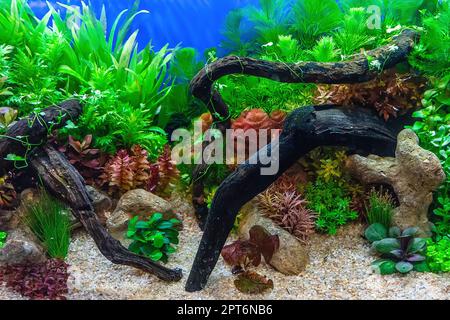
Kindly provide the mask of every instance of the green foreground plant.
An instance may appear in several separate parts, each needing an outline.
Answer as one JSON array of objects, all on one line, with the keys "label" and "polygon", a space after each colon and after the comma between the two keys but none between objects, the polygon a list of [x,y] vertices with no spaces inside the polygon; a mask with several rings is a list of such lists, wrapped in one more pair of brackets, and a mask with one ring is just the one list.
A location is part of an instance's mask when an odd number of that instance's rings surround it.
[{"label": "green foreground plant", "polygon": [[70,210],[63,204],[51,196],[43,190],[40,190],[38,197],[31,202],[26,204],[26,209],[24,218],[25,222],[31,230],[43,244],[49,256],[53,258],[65,259],[67,255],[70,241]]},{"label": "green foreground plant", "polygon": [[350,221],[357,219],[358,215],[357,212],[350,209],[350,205],[351,199],[346,194],[344,190],[337,182],[333,181],[326,182],[318,178],[315,183],[310,183],[306,186],[305,195],[308,202],[308,208],[319,214],[316,223],[316,228],[320,231],[333,235],[337,233],[337,229]]},{"label": "green foreground plant", "polygon": [[176,249],[175,245],[179,243],[178,237],[179,233],[175,227],[180,224],[179,220],[173,218],[169,220],[164,219],[162,213],[154,213],[147,221],[143,220],[139,220],[139,216],[136,216],[129,221],[128,228],[126,235],[127,238],[134,241],[129,246],[129,250],[135,253],[149,258],[154,261],[160,261],[167,263],[169,255],[174,253]]},{"label": "green foreground plant", "polygon": [[428,271],[428,267],[426,261],[425,254],[427,246],[427,242],[425,239],[416,237],[418,230],[417,228],[410,228],[406,229],[402,232],[398,227],[387,228],[380,223],[376,223],[371,225],[366,229],[365,234],[366,239],[372,243],[372,250],[382,257],[372,263],[373,269],[378,273],[385,275],[397,272],[404,274],[413,270],[421,272]]},{"label": "green foreground plant", "polygon": [[450,236],[446,236],[438,240],[434,241],[431,239],[427,239],[427,249],[426,256],[427,262],[432,272],[450,272]]}]

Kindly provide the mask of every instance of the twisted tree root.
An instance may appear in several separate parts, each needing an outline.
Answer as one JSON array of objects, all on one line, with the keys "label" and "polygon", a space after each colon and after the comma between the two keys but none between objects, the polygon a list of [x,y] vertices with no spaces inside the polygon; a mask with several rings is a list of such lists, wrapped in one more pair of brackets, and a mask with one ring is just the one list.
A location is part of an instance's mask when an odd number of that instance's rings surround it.
[{"label": "twisted tree root", "polygon": [[[218,91],[214,87],[214,83],[222,77],[233,74],[240,74],[266,78],[279,82],[290,83],[315,83],[332,84],[355,83],[365,82],[374,79],[379,75],[380,71],[376,66],[380,66],[384,69],[389,69],[406,60],[418,37],[417,33],[411,30],[404,30],[401,34],[393,38],[391,44],[360,54],[354,55],[351,60],[342,62],[328,63],[311,62],[287,63],[260,60],[244,57],[231,56],[219,59],[203,68],[191,81],[190,88],[193,95],[205,103],[213,118],[215,125],[223,132],[231,126],[228,107]],[[207,173],[208,164],[199,164],[193,172],[194,185],[193,190],[193,203],[200,226],[202,229],[208,214],[208,209],[204,200],[204,193],[203,176]],[[378,62],[372,66],[369,62],[369,56],[371,61]]]}]

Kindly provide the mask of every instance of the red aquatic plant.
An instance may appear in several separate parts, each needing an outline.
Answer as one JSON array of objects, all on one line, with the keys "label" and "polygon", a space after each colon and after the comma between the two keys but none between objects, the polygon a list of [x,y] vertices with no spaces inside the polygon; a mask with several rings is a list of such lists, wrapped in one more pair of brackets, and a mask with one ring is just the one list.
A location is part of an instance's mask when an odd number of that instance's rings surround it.
[{"label": "red aquatic plant", "polygon": [[68,292],[67,282],[69,274],[67,270],[68,266],[63,260],[55,259],[50,259],[43,263],[18,266],[6,266],[0,268],[0,282],[2,282],[8,287],[19,293],[23,296],[31,299],[38,300],[48,299],[53,300],[63,300],[67,298],[65,296]]},{"label": "red aquatic plant", "polygon": [[155,163],[151,164],[148,160],[148,152],[136,144],[128,151],[123,149],[118,152],[106,165],[103,173],[101,177],[103,183],[108,185],[112,194],[117,193],[122,194],[128,191],[138,188],[144,188],[151,192],[163,192],[171,182],[175,181],[179,175],[179,172],[171,158],[171,154],[170,147],[166,146],[164,151]]},{"label": "red aquatic plant", "polygon": [[1,208],[5,209],[9,209],[13,207],[15,203],[16,197],[17,199],[17,194],[13,185],[11,184],[9,175],[4,175],[6,176],[0,177],[0,210]]},{"label": "red aquatic plant", "polygon": [[409,109],[416,109],[421,107],[421,102],[425,88],[426,82],[422,78],[409,74],[400,74],[393,70],[387,70],[374,80],[365,83],[332,85],[319,85],[316,97],[316,103],[323,104],[355,105],[375,108],[381,117],[386,121],[392,117],[397,117],[398,113],[401,113]]},{"label": "red aquatic plant", "polygon": [[176,181],[179,177],[180,173],[171,157],[171,151],[170,146],[166,145],[163,152],[159,158],[157,159],[156,166],[158,170],[158,176],[159,174],[158,183],[158,189],[162,192],[172,183]]},{"label": "red aquatic plant", "polygon": [[278,235],[271,235],[266,229],[261,226],[255,225],[249,231],[249,240],[238,240],[229,245],[225,246],[222,250],[221,254],[226,263],[234,267],[239,267],[245,270],[251,265],[257,267],[261,262],[261,256],[263,256],[266,263],[270,262],[274,254],[279,248],[279,239]]},{"label": "red aquatic plant", "polygon": [[294,191],[281,192],[273,192],[273,189],[270,188],[258,196],[258,201],[259,207],[263,214],[274,221],[297,238],[300,242],[307,243],[309,238],[315,231],[315,222],[316,214],[307,208],[307,203],[300,194]]},{"label": "red aquatic plant", "polygon": [[88,135],[81,141],[76,140],[71,136],[69,136],[67,145],[59,147],[59,151],[63,152],[66,156],[71,164],[79,171],[88,184],[94,184],[100,175],[102,167],[106,161],[106,156],[102,154],[100,150],[98,149],[91,148],[92,139],[93,139],[92,135]]}]

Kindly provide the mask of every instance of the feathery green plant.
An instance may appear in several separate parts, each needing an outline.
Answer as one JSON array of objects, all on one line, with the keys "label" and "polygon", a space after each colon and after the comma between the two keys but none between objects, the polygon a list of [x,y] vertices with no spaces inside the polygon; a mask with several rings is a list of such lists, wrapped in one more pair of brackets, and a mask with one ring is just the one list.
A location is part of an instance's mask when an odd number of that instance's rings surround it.
[{"label": "feathery green plant", "polygon": [[375,43],[376,38],[374,35],[375,32],[367,27],[368,14],[364,8],[353,8],[343,17],[342,27],[334,33],[334,39],[344,55],[350,55],[362,48],[372,48]]},{"label": "feathery green plant", "polygon": [[297,0],[293,7],[292,24],[292,29],[296,37],[305,48],[311,48],[319,38],[321,36],[331,32],[340,26],[342,18],[342,13],[336,1],[334,0],[324,0],[320,1],[312,0]]},{"label": "feathery green plant", "polygon": [[412,66],[424,73],[428,75],[441,77],[450,74],[450,3],[446,1],[439,6],[439,12],[435,15],[425,15],[423,22],[423,32],[421,32],[421,36],[419,44],[415,46],[413,53],[411,55],[409,60]]},{"label": "feathery green plant", "polygon": [[70,220],[69,215],[71,214],[68,208],[59,201],[50,196],[44,190],[40,190],[38,199],[26,205],[26,211],[24,219],[26,223],[45,247],[50,257],[63,259],[67,256],[70,239]]},{"label": "feathery green plant", "polygon": [[239,56],[247,56],[252,47],[251,41],[247,41],[246,37],[247,38],[244,26],[244,20],[245,14],[244,10],[240,9],[236,9],[229,12],[226,18],[225,24],[223,28],[222,33],[224,38],[220,45],[220,47],[228,52],[230,52]]},{"label": "feathery green plant", "polygon": [[332,36],[326,36],[322,37],[312,49],[307,51],[308,56],[314,61],[323,62],[333,62],[339,60],[339,56],[340,50],[336,48],[336,44]]},{"label": "feathery green plant", "polygon": [[287,2],[284,0],[259,0],[259,7],[251,6],[245,9],[247,11],[248,19],[252,22],[257,33],[256,39],[256,43],[260,45],[277,41],[279,35],[287,34],[288,30],[288,23],[287,19],[288,15],[288,11]]}]

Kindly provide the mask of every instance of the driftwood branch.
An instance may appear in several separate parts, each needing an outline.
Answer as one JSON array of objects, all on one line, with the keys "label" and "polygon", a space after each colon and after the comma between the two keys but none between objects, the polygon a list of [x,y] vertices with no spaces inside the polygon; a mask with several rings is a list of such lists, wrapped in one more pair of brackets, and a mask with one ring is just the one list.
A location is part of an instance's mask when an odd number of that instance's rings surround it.
[{"label": "driftwood branch", "polygon": [[[202,69],[191,81],[190,88],[193,95],[205,103],[213,118],[215,125],[223,132],[231,126],[228,107],[218,91],[214,87],[214,83],[221,78],[228,75],[237,74],[248,75],[266,78],[279,82],[292,83],[313,83],[336,84],[365,82],[376,78],[379,74],[379,69],[369,66],[369,56],[372,61],[378,61],[380,66],[384,69],[389,69],[406,60],[413,47],[418,34],[411,30],[405,30],[400,35],[396,36],[390,44],[361,54],[354,55],[350,61],[332,63],[302,62],[291,64],[253,59],[244,57],[231,56],[220,59]],[[193,203],[199,224],[202,230],[208,214],[208,210],[204,197],[204,191],[203,178],[207,172],[208,165],[202,163],[195,168],[193,175]]]},{"label": "driftwood branch", "polygon": [[267,61],[244,57],[231,56],[219,59],[203,68],[191,81],[190,88],[193,95],[203,101],[208,108],[215,122],[229,128],[229,115],[228,108],[219,93],[213,86],[216,81],[225,76],[235,74],[240,74],[266,78],[279,82],[290,83],[311,83],[334,84],[365,82],[376,78],[379,74],[379,70],[370,66],[368,56],[373,61],[378,61],[384,69],[388,69],[406,60],[413,47],[418,34],[411,30],[405,30],[388,45],[369,51],[364,54],[355,55],[352,60],[348,61],[331,63],[309,62],[289,63]]},{"label": "driftwood branch", "polygon": [[69,120],[74,120],[78,118],[82,111],[82,107],[77,100],[68,100],[58,105],[47,108],[38,114],[33,114],[20,120],[9,128],[4,136],[0,136],[0,171],[5,171],[12,167],[13,163],[4,159],[8,154],[15,154],[22,157],[29,153],[33,147],[40,145],[45,143],[49,130],[61,128]]},{"label": "driftwood branch", "polygon": [[100,223],[97,219],[90,199],[86,189],[84,180],[78,172],[61,153],[52,148],[47,146],[36,149],[31,157],[30,164],[42,181],[48,191],[58,198],[62,200],[70,206],[74,215],[82,224],[92,238],[103,255],[113,263],[132,266],[150,273],[154,274],[159,278],[168,281],[177,281],[181,279],[182,275],[181,270],[177,269],[173,270],[164,267],[144,257],[139,256],[131,252],[121,245],[119,241],[113,238]]},{"label": "driftwood branch", "polygon": [[206,222],[204,233],[186,285],[186,291],[194,291],[201,290],[206,284],[208,278],[217,262],[221,251],[232,228],[236,217],[241,207],[268,187],[301,157],[315,148],[321,146],[345,146],[359,153],[371,153],[383,156],[393,156],[396,145],[396,137],[402,126],[395,122],[385,123],[374,112],[361,108],[349,109],[339,108],[335,106],[326,106],[322,107],[304,107],[293,112],[287,119],[279,141],[268,145],[252,157],[259,157],[272,152],[278,152],[280,168],[277,175],[261,175],[261,164],[249,164],[250,160],[243,164],[221,184],[214,197]]}]

